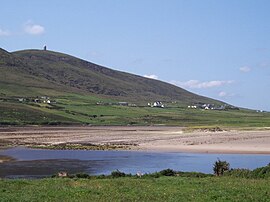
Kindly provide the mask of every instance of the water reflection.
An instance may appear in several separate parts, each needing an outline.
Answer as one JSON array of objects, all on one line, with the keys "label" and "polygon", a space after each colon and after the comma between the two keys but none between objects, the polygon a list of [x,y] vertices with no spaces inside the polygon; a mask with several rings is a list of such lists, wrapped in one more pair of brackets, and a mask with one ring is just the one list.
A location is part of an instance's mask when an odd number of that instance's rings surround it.
[{"label": "water reflection", "polygon": [[232,168],[247,168],[252,169],[267,165],[270,161],[270,155],[251,155],[229,154],[205,154],[183,153],[156,153],[146,152],[124,151],[93,151],[71,150],[44,150],[20,148],[7,149],[9,150],[0,151],[0,155],[7,155],[18,160],[14,161],[0,163],[0,177],[17,178],[35,178],[49,176],[58,172],[59,171],[66,171],[69,173],[74,173],[85,172],[92,175],[103,174],[108,174],[112,171],[118,169],[127,173],[135,173],[139,171],[145,173],[159,171],[168,168],[181,171],[194,171],[208,173],[212,173],[212,165],[217,158],[228,161],[230,163]]}]

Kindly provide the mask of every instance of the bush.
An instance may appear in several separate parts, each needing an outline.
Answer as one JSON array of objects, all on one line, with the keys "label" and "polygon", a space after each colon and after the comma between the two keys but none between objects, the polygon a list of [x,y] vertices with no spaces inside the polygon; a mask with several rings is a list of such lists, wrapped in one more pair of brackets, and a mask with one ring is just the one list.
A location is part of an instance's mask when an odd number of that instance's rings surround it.
[{"label": "bush", "polygon": [[85,173],[77,173],[75,176],[78,178],[89,178],[89,175]]},{"label": "bush", "polygon": [[268,164],[267,166],[255,169],[251,171],[252,170],[244,169],[232,169],[228,172],[225,173],[226,176],[238,177],[247,178],[270,178],[270,167]]},{"label": "bush", "polygon": [[166,169],[161,171],[160,170],[160,174],[164,176],[175,176],[176,174],[176,172],[174,170],[170,169]]},{"label": "bush", "polygon": [[269,178],[270,176],[270,166],[266,166],[264,167],[258,168],[256,169],[251,172],[251,176],[254,178]]},{"label": "bush", "polygon": [[237,168],[239,169],[232,169],[228,172],[227,172],[223,175],[235,177],[250,178],[251,176],[252,171],[251,171],[247,169],[241,169]]},{"label": "bush", "polygon": [[121,177],[125,177],[127,175],[125,173],[118,170],[118,169],[115,171],[111,172],[111,176],[115,178]]},{"label": "bush", "polygon": [[93,176],[97,179],[103,179],[107,178],[107,176],[103,174],[97,176]]},{"label": "bush", "polygon": [[222,176],[226,170],[227,172],[230,168],[230,164],[226,161],[222,161],[219,159],[214,163],[213,168],[214,174],[217,176]]}]

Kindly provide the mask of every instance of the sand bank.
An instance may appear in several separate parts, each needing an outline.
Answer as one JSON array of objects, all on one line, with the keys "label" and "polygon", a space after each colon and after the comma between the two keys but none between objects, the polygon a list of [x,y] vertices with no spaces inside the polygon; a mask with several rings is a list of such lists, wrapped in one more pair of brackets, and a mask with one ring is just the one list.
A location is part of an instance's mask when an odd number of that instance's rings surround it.
[{"label": "sand bank", "polygon": [[149,127],[131,126],[106,126],[102,127],[10,127],[0,128],[0,146],[35,145],[54,145],[66,143],[71,144],[89,144],[102,145],[106,144],[111,145],[128,145],[128,149],[143,151],[181,152],[219,153],[232,153],[255,154],[270,154],[270,130],[241,131],[233,130],[214,132],[197,131],[189,132],[185,132],[183,127],[173,127],[153,126]]}]

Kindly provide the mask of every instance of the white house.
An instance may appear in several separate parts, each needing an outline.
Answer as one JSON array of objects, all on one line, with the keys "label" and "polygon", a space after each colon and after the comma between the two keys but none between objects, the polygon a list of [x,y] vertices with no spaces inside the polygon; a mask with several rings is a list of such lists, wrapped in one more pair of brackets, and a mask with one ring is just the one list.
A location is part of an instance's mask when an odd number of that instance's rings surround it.
[{"label": "white house", "polygon": [[157,107],[164,108],[164,104],[161,103],[163,102],[157,101],[153,103],[153,107]]}]

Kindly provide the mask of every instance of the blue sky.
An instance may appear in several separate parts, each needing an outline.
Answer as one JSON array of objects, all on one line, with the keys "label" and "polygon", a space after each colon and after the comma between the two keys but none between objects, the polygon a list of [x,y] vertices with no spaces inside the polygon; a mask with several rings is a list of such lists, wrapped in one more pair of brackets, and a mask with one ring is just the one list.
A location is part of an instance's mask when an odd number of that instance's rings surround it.
[{"label": "blue sky", "polygon": [[270,78],[270,0],[129,0],[48,0],[44,1],[38,0],[1,0],[0,17],[0,47],[10,51],[25,49],[41,49],[45,43],[48,49],[74,55],[80,58],[115,69],[161,80],[177,85],[195,93],[224,101],[237,106],[270,111],[270,96],[269,92]]}]

